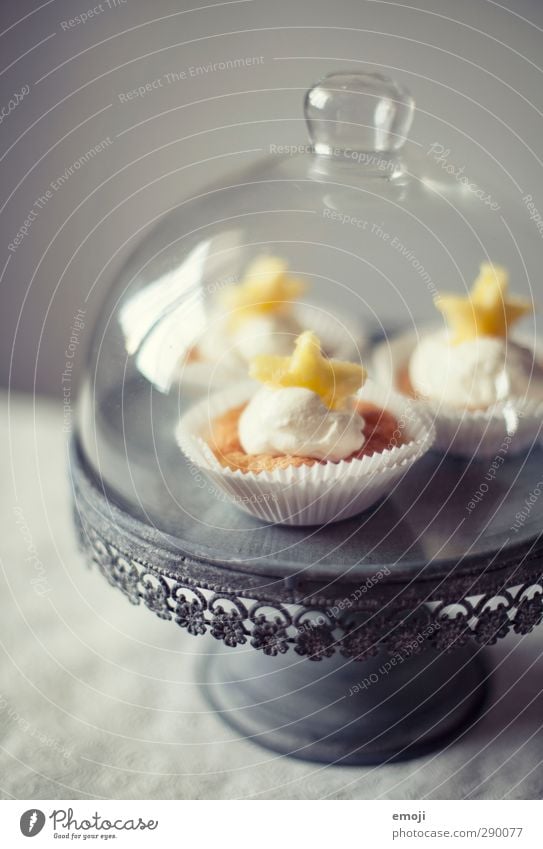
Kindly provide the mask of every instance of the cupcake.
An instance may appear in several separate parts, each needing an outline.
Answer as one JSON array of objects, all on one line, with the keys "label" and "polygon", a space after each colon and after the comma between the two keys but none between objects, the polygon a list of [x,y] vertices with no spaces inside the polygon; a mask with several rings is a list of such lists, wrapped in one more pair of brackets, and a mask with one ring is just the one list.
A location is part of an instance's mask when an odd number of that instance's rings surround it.
[{"label": "cupcake", "polygon": [[232,387],[195,405],[181,419],[177,428],[178,444],[189,459],[206,473],[215,485],[228,494],[236,506],[264,520],[293,525],[311,525],[337,521],[357,514],[391,491],[405,472],[431,445],[434,434],[428,416],[397,394],[380,388],[366,380],[366,371],[361,365],[327,358],[322,352],[319,338],[309,330],[298,336],[291,356],[259,354],[250,361],[249,376],[262,385],[246,382]]},{"label": "cupcake", "polygon": [[431,329],[420,336],[407,334],[379,347],[374,358],[377,378],[391,382],[404,393],[425,403],[435,417],[436,431],[435,448],[462,456],[491,456],[501,450],[505,453],[514,453],[526,449],[538,435],[543,405],[543,369],[532,349],[512,340],[510,330],[515,322],[532,311],[530,301],[508,295],[508,275],[504,268],[484,263],[469,295],[465,297],[447,294],[436,297],[435,305],[445,318],[448,327],[439,330]]},{"label": "cupcake", "polygon": [[324,349],[329,356],[354,357],[359,355],[360,340],[358,330],[349,319],[330,313],[327,309],[301,302],[301,298],[308,290],[307,282],[289,273],[287,263],[278,257],[262,255],[258,257],[249,265],[241,282],[228,285],[218,291],[210,310],[209,320],[204,331],[183,358],[181,364],[181,380],[188,382],[221,384],[225,379],[241,379],[246,375],[249,361],[257,355],[286,355],[291,352],[294,340],[304,329],[312,329],[320,335]]}]

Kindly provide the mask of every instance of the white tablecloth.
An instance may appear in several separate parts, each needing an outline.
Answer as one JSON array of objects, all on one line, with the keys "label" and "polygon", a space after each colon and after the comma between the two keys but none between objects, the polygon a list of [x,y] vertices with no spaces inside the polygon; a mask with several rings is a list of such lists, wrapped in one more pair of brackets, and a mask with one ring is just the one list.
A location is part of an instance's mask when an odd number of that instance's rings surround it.
[{"label": "white tablecloth", "polygon": [[246,741],[240,741],[207,708],[196,685],[198,655],[207,642],[185,635],[175,624],[159,620],[143,608],[133,607],[82,561],[72,532],[61,403],[12,396],[9,414],[5,395],[1,420],[2,460],[1,606],[0,629],[2,652],[0,687],[0,787],[5,798],[371,798],[542,798],[543,718],[543,629],[525,638],[510,637],[488,651],[495,668],[493,698],[479,724],[460,741],[430,757],[377,768],[324,767],[279,757]]}]

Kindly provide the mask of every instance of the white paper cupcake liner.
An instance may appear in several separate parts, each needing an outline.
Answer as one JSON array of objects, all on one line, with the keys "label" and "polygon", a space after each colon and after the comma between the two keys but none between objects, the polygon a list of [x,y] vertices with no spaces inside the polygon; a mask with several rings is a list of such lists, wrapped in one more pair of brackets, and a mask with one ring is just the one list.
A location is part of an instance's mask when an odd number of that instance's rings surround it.
[{"label": "white paper cupcake liner", "polygon": [[234,505],[245,512],[267,522],[303,526],[330,523],[356,515],[370,507],[384,495],[390,493],[404,473],[431,447],[435,434],[430,418],[422,409],[397,393],[376,386],[369,381],[360,392],[360,399],[372,402],[396,415],[401,435],[409,442],[357,460],[325,463],[258,473],[235,471],[222,467],[205,441],[213,420],[233,407],[247,401],[255,391],[255,384],[246,382],[231,387],[196,404],[180,419],[176,431],[178,445],[190,461],[205,473],[215,486],[227,494]]},{"label": "white paper cupcake liner", "polygon": [[[319,338],[324,349],[330,357],[343,360],[360,361],[367,346],[367,342],[358,323],[340,313],[330,311],[325,307],[305,303],[296,305],[294,315],[303,330],[313,330]],[[248,368],[247,364],[242,361],[238,364],[232,357],[230,360],[209,362],[203,359],[181,364],[179,368],[179,382],[185,386],[205,387],[210,390],[220,389],[227,383],[246,381]]]},{"label": "white paper cupcake liner", "polygon": [[[466,458],[478,457],[484,459],[496,456],[512,456],[528,449],[539,440],[543,415],[543,404],[540,400],[512,399],[494,405],[486,410],[458,410],[432,401],[416,400],[412,402],[424,407],[432,417],[436,433],[433,450]],[[435,331],[435,327],[424,327],[418,332],[410,331],[377,345],[372,357],[371,373],[375,380],[396,390],[398,375],[407,365],[412,352],[421,337],[427,333]]]}]

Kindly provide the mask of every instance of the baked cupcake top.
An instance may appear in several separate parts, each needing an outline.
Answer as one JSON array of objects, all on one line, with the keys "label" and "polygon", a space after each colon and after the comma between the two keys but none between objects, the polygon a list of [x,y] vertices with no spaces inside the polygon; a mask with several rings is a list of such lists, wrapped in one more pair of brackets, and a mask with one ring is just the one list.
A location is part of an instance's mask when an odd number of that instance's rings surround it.
[{"label": "baked cupcake top", "polygon": [[514,398],[543,397],[543,370],[536,360],[532,351],[511,340],[509,332],[513,324],[533,309],[530,301],[508,295],[508,272],[500,266],[483,263],[470,293],[465,297],[449,294],[439,295],[434,304],[445,318],[449,328],[425,336],[418,344],[412,354],[408,366],[408,374],[411,387],[417,395],[447,406],[469,409],[485,409],[498,402]]}]

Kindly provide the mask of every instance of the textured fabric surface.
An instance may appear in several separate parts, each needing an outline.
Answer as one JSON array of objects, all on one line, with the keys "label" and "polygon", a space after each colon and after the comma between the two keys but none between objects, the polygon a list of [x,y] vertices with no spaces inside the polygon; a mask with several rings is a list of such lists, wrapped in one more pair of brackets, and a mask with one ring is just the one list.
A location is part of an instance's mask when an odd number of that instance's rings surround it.
[{"label": "textured fabric surface", "polygon": [[442,752],[409,762],[377,768],[324,767],[278,757],[246,741],[239,741],[204,704],[197,687],[199,655],[214,645],[185,635],[177,626],[130,604],[81,561],[71,526],[69,485],[66,474],[66,434],[62,434],[62,411],[59,404],[23,397],[12,399],[9,409],[4,395],[1,422],[2,455],[1,570],[0,789],[4,798],[388,798],[542,798],[543,718],[543,629],[524,638],[510,637],[488,651],[495,668],[492,699],[478,725]]}]

